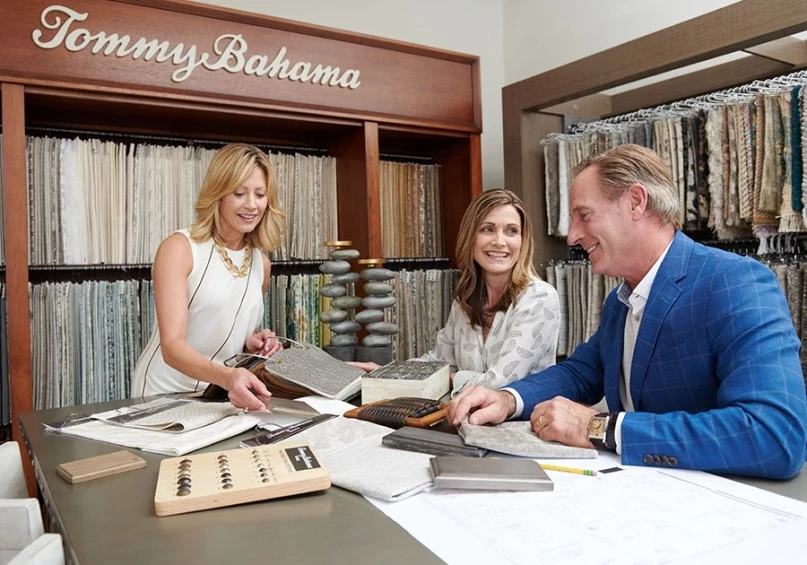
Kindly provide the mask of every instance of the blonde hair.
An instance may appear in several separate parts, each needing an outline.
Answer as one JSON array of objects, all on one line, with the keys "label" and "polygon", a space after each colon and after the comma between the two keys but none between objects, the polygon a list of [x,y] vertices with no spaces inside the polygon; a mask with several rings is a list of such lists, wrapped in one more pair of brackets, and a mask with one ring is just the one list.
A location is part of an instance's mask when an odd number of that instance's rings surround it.
[{"label": "blonde hair", "polygon": [[533,266],[533,236],[531,222],[522,202],[513,192],[503,189],[495,189],[484,192],[472,201],[462,218],[459,230],[456,251],[457,260],[460,271],[459,281],[455,293],[456,298],[473,325],[480,327],[488,327],[485,309],[487,291],[481,267],[476,262],[473,256],[476,233],[481,223],[490,212],[496,208],[510,205],[515,208],[521,219],[521,229],[522,243],[519,255],[510,275],[510,281],[498,302],[493,306],[492,311],[505,311],[530,282],[539,278]]},{"label": "blonde hair", "polygon": [[648,197],[648,210],[654,211],[661,219],[664,224],[671,223],[677,229],[681,229],[678,196],[670,171],[661,158],[653,150],[634,144],[624,144],[602,153],[593,155],[582,161],[573,172],[574,177],[590,166],[596,167],[598,174],[600,191],[609,201],[616,201],[627,189],[635,184],[640,184],[645,187]]},{"label": "blonde hair", "polygon": [[195,205],[196,220],[190,231],[192,239],[197,242],[220,237],[219,205],[222,198],[234,192],[253,172],[256,167],[261,168],[266,180],[267,207],[260,221],[253,231],[245,235],[246,244],[253,248],[264,249],[271,252],[280,247],[285,229],[286,214],[280,207],[278,199],[278,190],[273,169],[266,154],[256,147],[241,143],[227,145],[216,152],[209,166]]}]

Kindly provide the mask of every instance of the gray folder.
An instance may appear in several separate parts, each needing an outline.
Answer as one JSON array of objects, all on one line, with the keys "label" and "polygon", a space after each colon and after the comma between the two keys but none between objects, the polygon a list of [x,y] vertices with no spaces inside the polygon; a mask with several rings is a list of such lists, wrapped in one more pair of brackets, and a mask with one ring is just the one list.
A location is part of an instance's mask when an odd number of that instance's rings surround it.
[{"label": "gray folder", "polygon": [[553,482],[536,461],[524,459],[477,459],[439,456],[431,458],[430,462],[435,488],[522,491],[553,491]]}]

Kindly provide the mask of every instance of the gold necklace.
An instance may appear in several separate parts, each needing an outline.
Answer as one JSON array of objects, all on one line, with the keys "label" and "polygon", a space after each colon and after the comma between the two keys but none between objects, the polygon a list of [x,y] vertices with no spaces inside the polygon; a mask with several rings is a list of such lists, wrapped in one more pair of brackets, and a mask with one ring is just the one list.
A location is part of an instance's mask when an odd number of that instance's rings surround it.
[{"label": "gold necklace", "polygon": [[214,238],[214,244],[225,266],[232,275],[237,278],[243,277],[247,275],[250,269],[252,258],[251,247],[247,245],[245,248],[245,254],[243,263],[240,268],[236,267],[229,256],[224,245]]}]

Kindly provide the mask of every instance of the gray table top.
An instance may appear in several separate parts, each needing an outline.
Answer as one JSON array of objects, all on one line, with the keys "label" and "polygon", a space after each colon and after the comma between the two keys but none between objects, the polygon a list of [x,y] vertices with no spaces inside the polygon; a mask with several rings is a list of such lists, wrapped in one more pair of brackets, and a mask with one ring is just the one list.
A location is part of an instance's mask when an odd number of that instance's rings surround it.
[{"label": "gray table top", "polygon": [[[116,445],[45,432],[41,423],[57,422],[76,412],[95,413],[134,402],[120,401],[31,412],[20,415],[21,427],[37,472],[37,479],[47,506],[66,542],[73,561],[80,564],[119,563],[192,563],[196,564],[230,562],[235,555],[240,562],[312,563],[325,562],[336,564],[416,563],[425,565],[442,562],[404,530],[360,496],[338,488],[306,495],[159,518],[154,513],[153,499],[162,456],[137,451],[148,462],[145,468],[72,486],[57,475],[55,469],[58,464],[117,451],[124,448]],[[807,502],[807,470],[803,469],[795,479],[786,482],[735,476],[729,478],[776,493]],[[255,433],[250,432],[200,451],[237,448],[239,440]]]},{"label": "gray table top", "polygon": [[[159,518],[154,513],[154,495],[162,456],[133,450],[147,461],[148,467],[72,486],[55,473],[58,464],[121,450],[124,447],[44,431],[42,424],[60,421],[72,413],[95,413],[134,402],[116,402],[31,412],[20,415],[21,428],[36,469],[38,482],[47,506],[66,542],[73,561],[82,565],[114,563],[123,564],[229,563],[236,557],[239,563],[292,563],[375,564],[383,562],[434,564],[443,562],[359,495],[339,488],[287,498]],[[251,432],[215,445],[217,450],[237,448],[239,439],[255,433]]]}]

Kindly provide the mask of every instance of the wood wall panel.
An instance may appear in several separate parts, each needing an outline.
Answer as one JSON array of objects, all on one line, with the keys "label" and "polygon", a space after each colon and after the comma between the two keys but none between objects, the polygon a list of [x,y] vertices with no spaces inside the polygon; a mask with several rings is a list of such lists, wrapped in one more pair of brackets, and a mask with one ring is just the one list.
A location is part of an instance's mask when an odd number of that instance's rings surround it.
[{"label": "wood wall panel", "polygon": [[352,246],[360,252],[362,258],[374,258],[381,257],[380,216],[380,204],[378,188],[378,155],[377,124],[369,122],[361,128],[335,141],[330,150],[337,160],[338,211],[339,239],[352,241]]},{"label": "wood wall panel", "polygon": [[795,68],[791,65],[759,57],[747,57],[742,59],[652,84],[625,92],[613,95],[611,101],[611,110],[603,115],[620,115],[644,107],[651,107],[747,83],[759,78],[765,78],[788,73]]},{"label": "wood wall panel", "polygon": [[[171,48],[183,42],[185,53],[190,45],[210,54],[210,62],[219,60],[214,50],[215,39],[225,34],[240,34],[248,45],[245,57],[264,54],[271,62],[282,46],[287,48],[287,57],[291,63],[306,62],[359,70],[361,85],[353,89],[247,75],[242,72],[196,68],[185,82],[172,82],[171,75],[183,65],[139,59],[92,54],[90,48],[69,52],[64,43],[52,49],[44,49],[35,44],[31,34],[36,30],[42,31],[41,42],[52,40],[57,30],[50,30],[41,22],[42,10],[54,4],[49,0],[31,0],[24,2],[0,2],[0,18],[4,23],[4,31],[0,36],[0,75],[105,88],[121,88],[139,91],[219,97],[259,103],[302,112],[331,111],[361,117],[373,116],[394,121],[407,120],[445,127],[481,131],[477,58],[422,48],[415,50],[403,44],[376,39],[372,41],[345,33],[340,34],[341,39],[315,35],[313,26],[294,26],[290,21],[280,25],[276,19],[254,16],[236,22],[220,19],[232,11],[203,10],[201,16],[186,3],[164,1],[141,3],[101,0],[70,0],[69,8],[87,16],[85,20],[72,22],[69,30],[86,29],[91,34],[129,34],[132,43],[141,38],[169,41]],[[45,19],[52,27],[56,16],[54,12]]]},{"label": "wood wall panel", "polygon": [[681,67],[807,30],[807,3],[803,0],[744,0],[665,29],[510,85],[504,88],[518,90],[523,104],[520,109],[537,110]]},{"label": "wood wall panel", "polygon": [[481,180],[473,180],[477,174],[472,171],[473,163],[474,145],[478,144],[478,140],[466,138],[455,140],[448,146],[437,152],[434,159],[435,163],[441,165],[443,195],[442,206],[445,253],[450,258],[452,267],[456,267],[456,250],[457,236],[463,214],[473,198],[481,192]]},{"label": "wood wall panel", "polygon": [[[2,156],[3,164],[4,233],[6,272],[6,294],[12,426],[12,438],[24,446],[19,426],[20,413],[33,410],[32,370],[28,278],[28,225],[24,117],[24,89],[21,85],[2,83],[2,113],[3,135]],[[29,494],[35,495],[36,484],[30,462],[27,457],[23,457]]]},{"label": "wood wall panel", "polygon": [[540,113],[524,112],[521,116],[519,128],[524,142],[518,152],[518,158],[520,173],[520,181],[513,190],[520,196],[531,219],[535,240],[533,257],[535,266],[541,276],[545,276],[545,268],[550,259],[566,256],[566,243],[564,238],[547,237],[547,225],[543,147],[539,144],[549,133],[562,130],[563,120],[560,116]]},{"label": "wood wall panel", "polygon": [[195,101],[146,98],[141,96],[106,94],[31,86],[26,86],[26,126],[37,126],[157,135],[165,135],[168,131],[172,137],[185,137],[190,140],[205,139],[228,140],[269,144],[294,145],[323,148],[327,140],[337,138],[352,129],[361,129],[363,121],[297,115],[293,116],[256,107],[236,107]]},{"label": "wood wall panel", "polygon": [[471,177],[470,182],[471,200],[483,192],[483,176],[482,159],[481,136],[478,134],[473,134],[469,136],[470,156],[470,161],[469,166]]},{"label": "wood wall panel", "polygon": [[382,258],[381,202],[380,195],[379,158],[378,123],[366,122],[364,130],[365,176],[367,188],[366,205],[367,221],[361,228],[367,231],[368,242],[368,258]]}]

